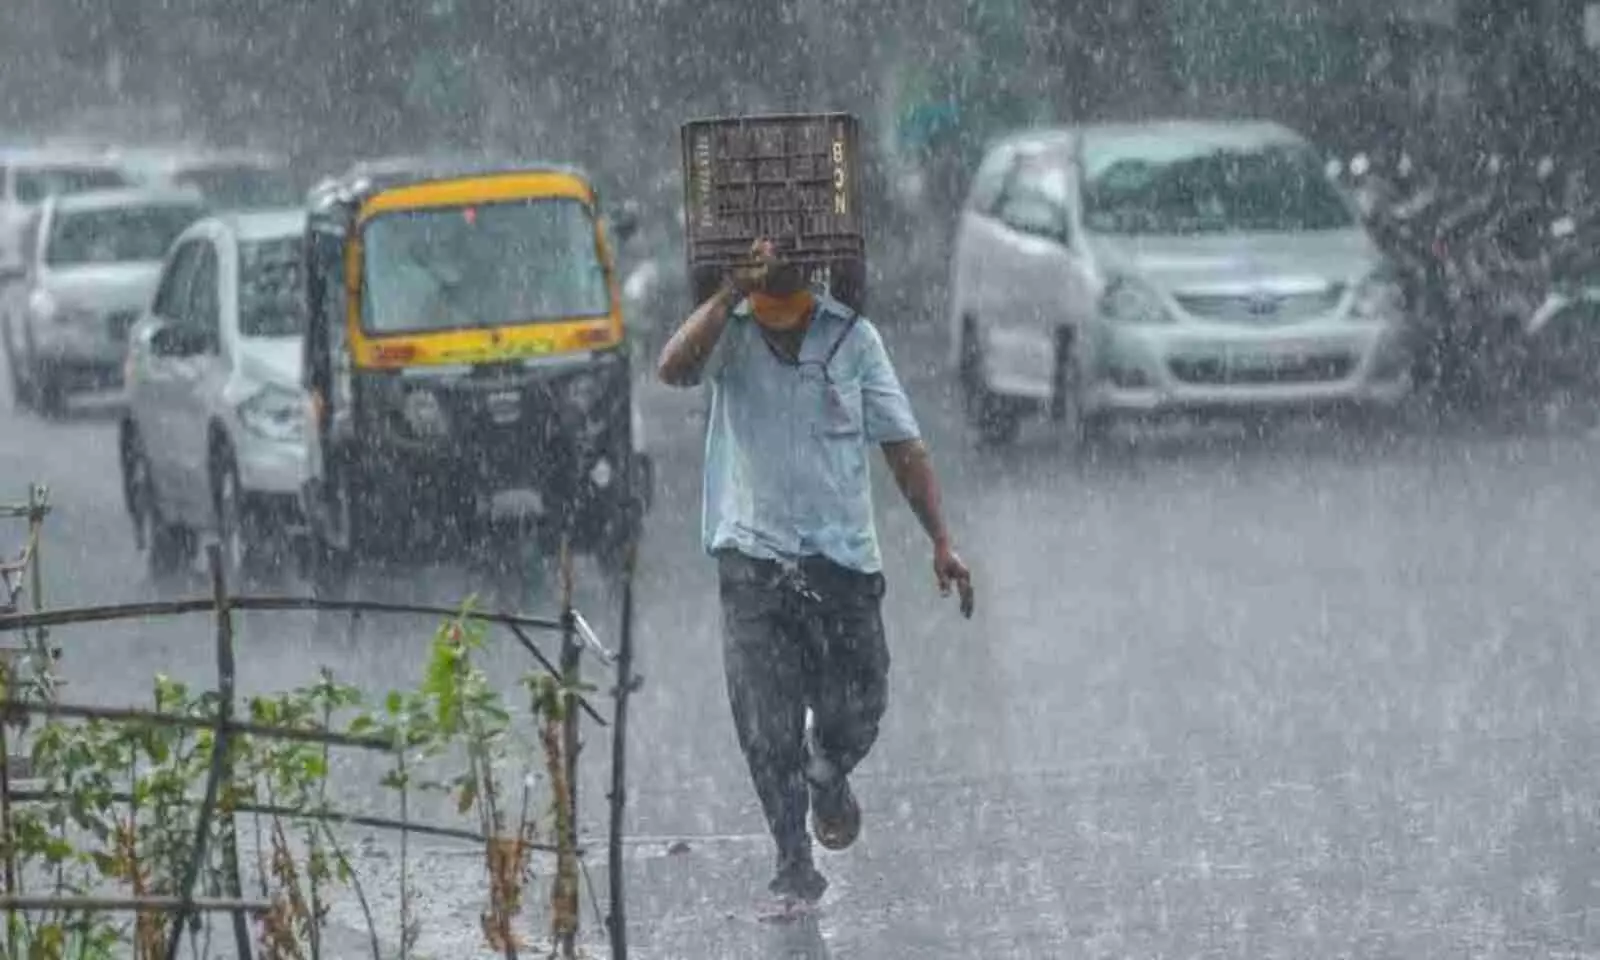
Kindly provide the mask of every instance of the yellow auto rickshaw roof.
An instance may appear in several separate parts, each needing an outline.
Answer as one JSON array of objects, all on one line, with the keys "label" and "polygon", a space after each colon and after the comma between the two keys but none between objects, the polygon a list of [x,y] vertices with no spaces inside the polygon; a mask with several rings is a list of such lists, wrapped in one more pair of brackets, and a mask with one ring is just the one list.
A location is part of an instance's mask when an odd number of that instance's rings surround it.
[{"label": "yellow auto rickshaw roof", "polygon": [[540,169],[463,175],[402,184],[381,189],[366,198],[361,205],[357,220],[362,221],[384,213],[432,208],[448,208],[477,204],[543,198],[568,198],[587,203],[594,203],[594,189],[582,175],[568,170]]}]

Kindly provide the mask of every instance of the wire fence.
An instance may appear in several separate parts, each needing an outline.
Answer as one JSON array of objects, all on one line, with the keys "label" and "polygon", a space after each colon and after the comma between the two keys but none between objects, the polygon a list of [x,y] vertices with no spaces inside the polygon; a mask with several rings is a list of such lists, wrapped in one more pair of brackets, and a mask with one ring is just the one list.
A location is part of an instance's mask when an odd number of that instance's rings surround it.
[{"label": "wire fence", "polygon": [[[231,795],[236,741],[245,738],[295,742],[391,755],[404,767],[406,746],[387,735],[361,735],[324,728],[256,722],[239,717],[234,616],[244,611],[311,611],[355,614],[403,614],[447,620],[458,618],[501,630],[532,658],[561,701],[559,771],[552,771],[556,827],[550,844],[515,838],[514,848],[553,854],[556,860],[554,909],[565,908],[571,921],[552,935],[556,956],[577,957],[580,871],[587,880],[586,845],[577,834],[579,724],[610,728],[607,858],[610,890],[601,923],[613,959],[628,957],[623,870],[627,709],[640,680],[633,674],[632,549],[624,564],[618,649],[608,650],[572,601],[570,562],[564,564],[566,584],[557,617],[537,617],[410,604],[323,600],[305,597],[233,595],[225,579],[220,549],[213,544],[206,551],[211,587],[210,597],[44,610],[38,567],[39,530],[49,508],[43,490],[30,490],[28,504],[0,514],[27,517],[31,529],[21,562],[4,565],[7,607],[0,608],[0,633],[25,637],[23,646],[9,648],[0,669],[0,752],[7,755],[6,727],[26,725],[28,716],[210,731],[209,759],[187,859],[174,895],[103,896],[74,890],[45,895],[25,892],[16,868],[14,814],[19,805],[63,801],[61,791],[18,787],[0,771],[0,859],[5,863],[0,908],[7,918],[8,956],[20,956],[14,917],[29,911],[167,914],[165,958],[176,958],[185,929],[202,913],[231,915],[235,950],[240,959],[256,957],[247,920],[272,911],[272,901],[243,895],[234,815],[263,814],[328,825],[356,825],[400,834],[402,927],[405,922],[407,837],[415,835],[483,845],[493,874],[496,853],[506,838],[409,818],[403,791],[399,818],[371,816],[321,805],[313,809],[247,801]],[[51,628],[208,613],[215,618],[215,709],[203,715],[63,702],[51,686],[25,682],[18,656],[44,654],[44,666],[55,660],[47,645]],[[197,888],[214,851],[221,857],[223,890],[215,897]],[[584,662],[598,662],[611,683],[585,696]],[[376,958],[382,951],[365,897],[358,887]],[[534,637],[541,634],[559,639],[557,655],[546,654]],[[518,943],[510,939],[496,945],[508,959],[517,956]],[[110,797],[114,803],[137,804],[131,791]],[[31,592],[30,610],[19,610],[19,594]],[[25,575],[32,583],[29,592],[10,585]],[[602,912],[593,884],[589,884],[596,914]],[[608,717],[596,703],[602,698],[611,700]],[[406,931],[402,928],[400,953],[407,953]],[[35,675],[49,672],[35,659]]]}]

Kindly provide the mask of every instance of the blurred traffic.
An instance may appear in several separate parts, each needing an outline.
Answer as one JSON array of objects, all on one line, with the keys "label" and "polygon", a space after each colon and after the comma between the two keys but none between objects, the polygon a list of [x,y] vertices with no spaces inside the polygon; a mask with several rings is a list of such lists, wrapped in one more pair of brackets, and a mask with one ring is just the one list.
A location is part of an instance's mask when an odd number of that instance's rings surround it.
[{"label": "blurred traffic", "polygon": [[[1012,443],[1029,422],[1052,424],[1087,455],[1118,426],[1174,419],[1264,423],[1330,412],[1388,430],[1425,429],[1447,415],[1532,425],[1600,422],[1596,204],[1581,167],[1550,156],[1456,155],[1432,164],[1383,142],[1341,153],[1285,125],[1246,117],[1044,125],[994,133],[977,152],[939,133],[959,121],[929,108],[913,116],[900,141],[849,132],[880,242],[895,231],[924,238],[926,276],[945,275],[946,380],[961,397],[974,443]],[[308,172],[267,151],[131,144],[13,148],[0,156],[6,190],[0,210],[0,330],[17,408],[60,418],[79,392],[112,389],[126,400],[120,443],[124,493],[138,544],[157,578],[189,562],[201,536],[220,537],[241,576],[297,562],[334,590],[329,558],[349,555],[352,522],[378,530],[388,512],[370,498],[331,500],[316,478],[350,452],[319,447],[341,379],[342,296],[360,296],[378,334],[444,332],[515,316],[615,315],[618,377],[583,378],[623,420],[638,420],[629,382],[707,286],[684,205],[688,170],[664,172],[614,196],[588,183],[605,259],[565,265],[561,220],[477,223],[475,202],[495,199],[494,175],[567,168],[493,152],[447,151],[355,157],[339,171]],[[395,463],[389,440],[379,460],[388,477],[419,470],[406,502],[442,496],[439,523],[462,533],[497,492],[492,438],[472,442],[438,401],[452,389],[395,396],[414,448],[430,433],[452,434],[452,456]],[[408,216],[366,237],[369,277],[342,294],[311,242],[347,230],[365,203],[442,177],[457,184],[450,207],[470,219]],[[648,453],[628,447],[590,456],[590,486],[618,470],[647,486]],[[866,269],[860,252],[820,264],[833,272]],[[866,272],[843,295],[864,303]],[[435,349],[386,339],[380,351]],[[503,382],[502,406],[529,387]],[[348,402],[388,404],[358,387]]]}]

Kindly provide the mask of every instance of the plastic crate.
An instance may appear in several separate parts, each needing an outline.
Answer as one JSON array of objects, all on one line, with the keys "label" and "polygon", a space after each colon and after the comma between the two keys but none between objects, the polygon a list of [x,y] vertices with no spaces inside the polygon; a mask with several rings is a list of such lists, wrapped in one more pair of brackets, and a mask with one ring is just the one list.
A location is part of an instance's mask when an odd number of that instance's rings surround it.
[{"label": "plastic crate", "polygon": [[814,283],[825,285],[833,295],[859,309],[864,298],[866,248],[861,202],[861,170],[859,122],[846,112],[817,114],[753,116],[690,121],[682,127],[687,263],[696,299],[707,297],[730,266],[747,258],[752,241],[761,236],[771,239],[785,257],[800,266]]}]

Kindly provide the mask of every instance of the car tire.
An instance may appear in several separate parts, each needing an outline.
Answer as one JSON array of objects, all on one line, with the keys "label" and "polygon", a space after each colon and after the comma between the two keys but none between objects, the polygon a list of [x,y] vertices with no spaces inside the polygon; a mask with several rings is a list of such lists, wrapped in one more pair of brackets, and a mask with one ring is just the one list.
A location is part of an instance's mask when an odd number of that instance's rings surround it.
[{"label": "car tire", "polygon": [[236,463],[231,452],[225,448],[218,451],[212,468],[211,485],[214,526],[221,551],[226,582],[230,590],[241,591],[258,585],[270,574],[272,553],[263,519],[251,503],[241,484]]},{"label": "car tire", "polygon": [[1019,435],[1022,421],[1022,405],[1014,398],[1006,397],[992,391],[985,376],[982,349],[975,324],[969,317],[963,324],[959,375],[966,421],[977,433],[980,442],[986,446],[1004,446],[1013,443]]},{"label": "car tire", "polygon": [[7,370],[9,378],[13,410],[20,411],[32,409],[32,396],[29,381],[23,376],[23,368],[17,357],[17,349],[8,339],[5,345],[7,360]]},{"label": "car tire", "polygon": [[130,430],[125,436],[123,446],[123,465],[125,489],[129,508],[135,527],[136,548],[144,553],[147,578],[159,592],[165,592],[180,585],[191,570],[195,554],[195,540],[192,532],[180,524],[168,521],[162,510],[158,491],[148,459],[138,434]]},{"label": "car tire", "polygon": [[49,419],[56,420],[64,419],[68,411],[68,392],[59,372],[46,365],[35,364],[30,377],[32,398],[34,407],[39,414]]},{"label": "car tire", "polygon": [[1060,400],[1052,400],[1052,418],[1066,425],[1075,454],[1093,455],[1107,440],[1114,422],[1110,415],[1102,411],[1087,410],[1084,401],[1084,385],[1081,370],[1072,354],[1072,336],[1062,334],[1058,336],[1055,380],[1053,390]]}]

